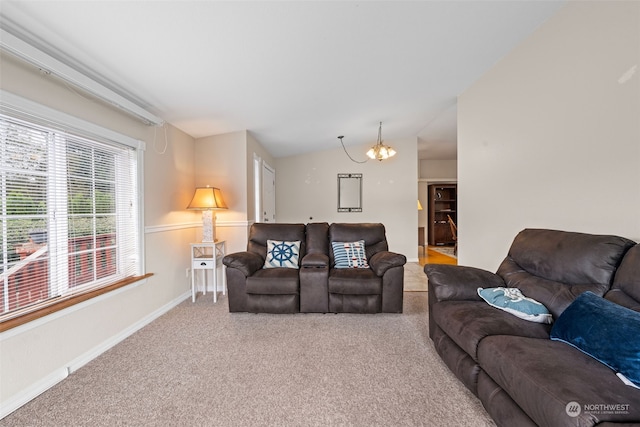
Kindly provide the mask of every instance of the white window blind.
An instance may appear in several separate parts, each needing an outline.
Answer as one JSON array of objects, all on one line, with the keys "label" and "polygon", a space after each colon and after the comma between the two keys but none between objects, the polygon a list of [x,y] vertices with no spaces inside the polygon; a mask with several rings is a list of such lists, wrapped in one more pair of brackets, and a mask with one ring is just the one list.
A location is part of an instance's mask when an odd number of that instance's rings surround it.
[{"label": "white window blind", "polygon": [[138,203],[138,153],[135,147],[96,137],[89,137],[53,126],[47,121],[32,120],[0,113],[0,274],[1,280],[0,321],[41,307],[63,298],[104,286],[141,273],[139,208]]}]

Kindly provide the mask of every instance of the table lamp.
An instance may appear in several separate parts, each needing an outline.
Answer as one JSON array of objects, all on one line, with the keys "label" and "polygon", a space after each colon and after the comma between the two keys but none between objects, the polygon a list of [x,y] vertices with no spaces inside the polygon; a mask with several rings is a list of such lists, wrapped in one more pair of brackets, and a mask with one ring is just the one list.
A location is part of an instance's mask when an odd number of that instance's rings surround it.
[{"label": "table lamp", "polygon": [[228,208],[222,197],[220,189],[213,187],[205,186],[207,187],[197,187],[193,197],[187,208],[191,210],[202,210],[203,230],[202,242],[215,242],[215,215],[212,210],[224,209],[228,209]]}]

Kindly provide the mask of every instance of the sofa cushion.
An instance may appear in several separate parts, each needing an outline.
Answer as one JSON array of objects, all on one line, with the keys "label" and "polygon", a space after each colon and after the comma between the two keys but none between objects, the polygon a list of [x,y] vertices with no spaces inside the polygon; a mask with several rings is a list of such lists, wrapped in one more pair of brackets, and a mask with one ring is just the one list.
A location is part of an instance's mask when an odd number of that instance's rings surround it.
[{"label": "sofa cushion", "polygon": [[548,324],[552,323],[553,318],[544,305],[530,298],[525,297],[518,288],[510,288],[499,287],[487,289],[478,288],[478,295],[491,306],[504,311],[522,319],[538,323],[544,323]]},{"label": "sofa cushion", "polygon": [[299,256],[301,259],[306,253],[306,225],[301,223],[296,224],[280,223],[255,223],[250,226],[247,247],[247,251],[260,255],[262,259],[266,259],[267,244],[267,240],[294,241],[301,241],[300,247]]},{"label": "sofa cushion", "polygon": [[588,283],[611,284],[614,273],[625,253],[635,242],[618,236],[600,235],[541,229],[525,229],[516,236],[509,251],[508,257],[512,258],[521,268],[533,275],[553,281],[570,284],[584,284]]},{"label": "sofa cushion", "polygon": [[253,276],[247,277],[245,290],[247,294],[269,294],[273,295],[284,294],[297,294],[299,291],[299,270],[286,268],[271,268],[258,270]]},{"label": "sofa cushion", "polygon": [[488,305],[483,301],[443,301],[433,305],[430,313],[435,323],[475,360],[477,360],[477,351],[478,345],[485,337],[495,335],[513,335],[548,339],[550,326],[545,324],[529,322],[502,311],[496,309]]},{"label": "sofa cushion", "polygon": [[361,240],[353,242],[331,242],[335,263],[334,268],[369,268],[367,260],[364,240]]},{"label": "sofa cushion", "polygon": [[291,241],[267,240],[267,250],[264,268],[275,268],[280,267],[298,269],[299,267],[299,256],[301,241]]},{"label": "sofa cushion", "polygon": [[623,259],[615,275],[614,282],[612,288],[614,290],[620,290],[635,300],[636,311],[640,310],[640,244],[638,244],[628,250]]},{"label": "sofa cushion", "polygon": [[377,295],[382,293],[382,278],[375,275],[371,269],[332,269],[329,274],[328,287],[328,293],[358,295],[368,295],[375,294]]},{"label": "sofa cushion", "polygon": [[321,223],[308,223],[305,228],[306,240],[306,254],[322,254],[328,256],[329,254],[329,241],[328,236],[329,224],[325,222]]},{"label": "sofa cushion", "polygon": [[[360,240],[365,240],[366,257],[369,259],[375,254],[381,251],[387,251],[388,247],[384,225],[380,223],[332,223],[329,227],[329,242],[352,242]],[[330,259],[332,266],[335,262],[333,255],[333,251],[330,251]]]},{"label": "sofa cushion", "polygon": [[567,343],[608,366],[625,377],[640,388],[640,313],[618,305],[603,298],[597,296],[590,292],[586,292],[578,297],[562,314],[555,323],[550,334],[551,339]]},{"label": "sofa cushion", "polygon": [[[478,359],[481,367],[522,409],[532,419],[540,426],[592,426],[602,421],[637,422],[640,418],[640,392],[623,384],[611,369],[576,349],[561,342],[549,340],[514,336],[494,336],[483,339],[479,346]],[[574,417],[568,415],[567,408],[572,401],[580,405],[580,411],[571,412]],[[618,405],[622,405],[619,411],[608,411],[597,409],[603,407],[598,405]]]},{"label": "sofa cushion", "polygon": [[[521,270],[516,272],[514,268],[512,272],[504,275],[506,287],[516,287],[529,297],[534,299],[545,305],[555,319],[581,294],[585,292],[590,291],[597,295],[602,296],[609,290],[610,286],[607,284],[595,284],[591,283],[583,284],[572,284],[557,282],[535,276]],[[511,264],[511,260],[505,260],[501,266],[499,272],[504,274],[502,268]]]},{"label": "sofa cushion", "polygon": [[505,259],[496,273],[504,279],[505,286],[519,288],[525,295],[542,303],[557,318],[576,297],[584,292],[589,291],[602,296],[611,288],[615,271],[627,250],[636,244],[632,241],[618,236],[598,235],[542,229],[525,229],[516,236]]}]

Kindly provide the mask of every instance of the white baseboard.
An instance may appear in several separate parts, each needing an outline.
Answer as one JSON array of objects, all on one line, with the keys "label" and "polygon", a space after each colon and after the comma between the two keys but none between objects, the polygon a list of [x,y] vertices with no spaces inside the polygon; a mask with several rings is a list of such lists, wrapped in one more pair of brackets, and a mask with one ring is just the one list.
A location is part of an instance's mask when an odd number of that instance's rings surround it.
[{"label": "white baseboard", "polygon": [[191,296],[191,292],[188,291],[146,316],[142,319],[123,330],[118,334],[105,341],[69,363],[68,368],[69,374],[73,373],[86,364],[122,341],[170,310]]},{"label": "white baseboard", "polygon": [[83,366],[136,332],[187,299],[191,297],[190,289],[173,300],[123,330],[119,333],[71,361],[68,366],[58,369],[25,389],[19,393],[0,403],[0,420],[28,402],[63,380],[71,373],[76,371]]},{"label": "white baseboard", "polygon": [[0,420],[49,389],[65,379],[68,375],[68,371],[64,368],[60,368],[30,386],[21,392],[0,403]]}]

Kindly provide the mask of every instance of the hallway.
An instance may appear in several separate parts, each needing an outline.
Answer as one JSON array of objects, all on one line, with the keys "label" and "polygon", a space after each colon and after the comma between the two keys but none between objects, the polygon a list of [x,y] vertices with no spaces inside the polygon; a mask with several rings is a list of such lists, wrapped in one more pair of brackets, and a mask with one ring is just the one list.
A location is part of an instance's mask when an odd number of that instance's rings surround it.
[{"label": "hallway", "polygon": [[425,254],[423,247],[419,248],[419,263],[422,267],[426,264],[440,264],[457,265],[457,258],[452,257],[433,250],[431,246],[427,246]]}]

